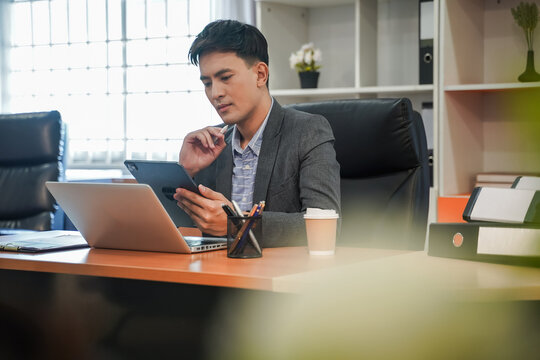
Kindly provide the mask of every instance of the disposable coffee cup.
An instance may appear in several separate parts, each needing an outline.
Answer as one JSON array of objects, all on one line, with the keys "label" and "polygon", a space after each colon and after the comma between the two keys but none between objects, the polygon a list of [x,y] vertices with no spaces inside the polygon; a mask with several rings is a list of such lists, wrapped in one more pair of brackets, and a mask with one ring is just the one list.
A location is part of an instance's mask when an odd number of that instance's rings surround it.
[{"label": "disposable coffee cup", "polygon": [[308,208],[304,216],[308,243],[308,248],[310,255],[333,255],[335,252],[336,236],[338,215],[335,210],[329,209]]}]

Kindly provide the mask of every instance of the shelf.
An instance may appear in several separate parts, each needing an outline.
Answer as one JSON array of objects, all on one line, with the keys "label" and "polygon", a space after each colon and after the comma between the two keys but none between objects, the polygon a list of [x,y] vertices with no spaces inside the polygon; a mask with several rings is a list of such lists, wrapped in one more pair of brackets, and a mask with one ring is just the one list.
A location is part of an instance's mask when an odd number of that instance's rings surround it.
[{"label": "shelf", "polygon": [[287,96],[296,97],[300,96],[305,97],[322,97],[340,95],[348,95],[352,96],[357,95],[397,94],[410,94],[431,93],[433,90],[433,85],[406,85],[402,86],[381,86],[359,87],[337,88],[298,89],[281,89],[271,90],[271,94],[274,96],[287,97]]},{"label": "shelf", "polygon": [[[438,89],[439,111],[438,181],[439,195],[443,196],[468,192],[474,187],[476,174],[483,172],[540,172],[538,139],[540,135],[538,97],[540,82],[521,83],[516,80],[525,67],[526,47],[522,29],[516,24],[510,10],[519,4],[520,0],[497,1],[493,0],[440,0],[440,25],[439,41],[440,45],[439,82],[442,86]],[[538,48],[540,41],[536,38],[532,47]]]},{"label": "shelf", "polygon": [[479,92],[502,91],[509,90],[532,89],[540,89],[540,82],[535,82],[531,83],[503,83],[481,84],[473,84],[451,85],[444,87],[444,91],[449,92]]}]

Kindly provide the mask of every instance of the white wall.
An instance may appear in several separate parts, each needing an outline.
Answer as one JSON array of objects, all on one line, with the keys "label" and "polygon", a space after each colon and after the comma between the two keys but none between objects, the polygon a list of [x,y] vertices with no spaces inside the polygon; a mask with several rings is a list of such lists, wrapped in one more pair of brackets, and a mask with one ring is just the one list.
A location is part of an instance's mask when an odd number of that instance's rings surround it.
[{"label": "white wall", "polygon": [[377,72],[377,84],[381,86],[419,84],[419,27],[418,23],[419,11],[419,4],[418,0],[378,0],[378,22],[377,57],[378,61]]},{"label": "white wall", "polygon": [[343,6],[311,8],[309,10],[308,35],[308,41],[314,42],[315,46],[321,49],[323,58],[319,83],[319,87],[323,88],[332,87],[353,87],[355,75],[354,73],[355,39],[354,40],[355,19],[354,6],[350,5],[341,5]]}]

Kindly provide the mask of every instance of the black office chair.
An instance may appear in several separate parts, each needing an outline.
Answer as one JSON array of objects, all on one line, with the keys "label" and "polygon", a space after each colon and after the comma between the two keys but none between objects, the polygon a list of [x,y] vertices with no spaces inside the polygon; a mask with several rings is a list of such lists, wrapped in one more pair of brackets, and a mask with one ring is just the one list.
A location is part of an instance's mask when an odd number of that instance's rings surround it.
[{"label": "black office chair", "polygon": [[299,110],[323,115],[328,119],[335,135],[335,147],[337,159],[341,167],[341,199],[342,223],[338,245],[419,250],[424,249],[429,200],[429,182],[428,153],[424,128],[420,114],[412,110],[410,99],[400,98],[398,99],[370,99],[338,100],[288,105]]},{"label": "black office chair", "polygon": [[0,114],[0,233],[11,233],[13,229],[44,230],[50,230],[55,209],[55,201],[44,186],[46,181],[58,181],[63,175],[64,129],[59,111],[15,114]]}]

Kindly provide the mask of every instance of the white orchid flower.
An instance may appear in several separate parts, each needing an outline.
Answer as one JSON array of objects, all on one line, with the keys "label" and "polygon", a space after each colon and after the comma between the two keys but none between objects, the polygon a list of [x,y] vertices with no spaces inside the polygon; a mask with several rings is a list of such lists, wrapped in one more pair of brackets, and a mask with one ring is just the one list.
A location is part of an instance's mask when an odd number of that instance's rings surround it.
[{"label": "white orchid flower", "polygon": [[297,58],[295,53],[291,53],[290,58],[289,56],[289,61],[291,69],[295,69],[296,64],[297,62]]},{"label": "white orchid flower", "polygon": [[313,56],[313,60],[317,63],[320,63],[322,60],[322,54],[320,50],[321,49],[315,49]]},{"label": "white orchid flower", "polygon": [[291,53],[289,60],[290,67],[300,72],[303,71],[317,71],[320,67],[320,62],[322,58],[322,54],[320,50],[315,48],[313,42],[311,42],[303,45],[298,51]]},{"label": "white orchid flower", "polygon": [[300,50],[304,52],[309,49],[312,49],[314,46],[313,42],[308,43],[303,45],[302,46]]},{"label": "white orchid flower", "polygon": [[311,63],[313,59],[313,51],[311,50],[309,50],[305,52],[304,57],[304,62],[308,64],[312,64]]}]

